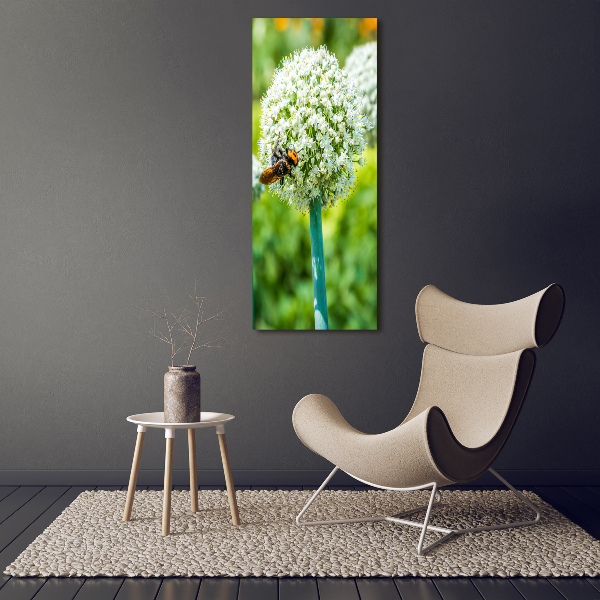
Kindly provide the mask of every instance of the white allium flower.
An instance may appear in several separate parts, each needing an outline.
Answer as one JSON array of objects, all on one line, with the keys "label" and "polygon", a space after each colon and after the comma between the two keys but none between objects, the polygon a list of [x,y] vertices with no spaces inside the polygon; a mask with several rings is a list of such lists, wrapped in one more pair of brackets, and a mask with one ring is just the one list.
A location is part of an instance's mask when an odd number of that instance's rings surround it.
[{"label": "white allium flower", "polygon": [[258,201],[264,191],[265,187],[263,184],[259,183],[259,178],[263,170],[259,161],[253,153],[252,155],[252,197],[253,201]]},{"label": "white allium flower", "polygon": [[356,81],[340,68],[336,57],[323,46],[317,49],[306,48],[284,59],[280,67],[274,74],[272,83],[262,99],[261,136],[259,143],[259,157],[265,168],[271,165],[272,148],[277,144],[295,149],[298,154],[298,165],[291,170],[295,179],[285,176],[283,185],[272,183],[272,190],[290,205],[304,213],[309,210],[313,199],[320,195],[323,209],[334,206],[353,192],[355,185],[355,162],[365,149],[365,132],[371,128],[370,120],[363,114],[363,98]]},{"label": "white allium flower", "polygon": [[370,143],[375,144],[377,141],[377,42],[371,42],[369,43],[355,47],[347,58],[344,70],[352,77],[356,78],[360,88],[364,93],[364,111],[373,125],[373,129],[369,132],[368,139]]}]

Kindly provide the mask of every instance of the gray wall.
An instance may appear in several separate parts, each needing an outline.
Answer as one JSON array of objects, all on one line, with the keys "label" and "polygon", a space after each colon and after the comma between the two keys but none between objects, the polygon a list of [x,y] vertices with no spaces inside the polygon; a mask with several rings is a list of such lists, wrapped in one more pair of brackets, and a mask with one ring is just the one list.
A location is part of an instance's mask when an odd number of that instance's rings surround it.
[{"label": "gray wall", "polygon": [[[160,306],[162,289],[176,296],[198,276],[201,290],[218,308],[232,303],[225,325],[229,344],[200,357],[204,408],[233,412],[238,418],[228,433],[234,469],[324,469],[328,464],[298,443],[289,420],[295,403],[306,393],[321,392],[335,400],[349,420],[367,432],[381,431],[400,421],[410,408],[418,382],[422,346],[417,337],[413,308],[417,291],[430,282],[459,299],[477,303],[510,302],[558,280],[566,289],[567,307],[561,330],[548,348],[539,351],[537,372],[523,413],[497,467],[507,469],[593,469],[598,466],[598,364],[599,219],[598,48],[599,3],[501,0],[370,2],[368,12],[380,18],[379,332],[255,332],[251,330],[251,233],[250,164],[251,17],[280,13],[272,2],[48,1],[7,0],[0,4],[0,340],[0,469],[129,469],[135,428],[124,421],[127,414],[160,409],[168,349],[145,335],[134,305]],[[306,16],[363,15],[364,2],[304,1],[289,8]],[[199,436],[199,467],[217,470],[221,464],[213,434]],[[143,468],[161,469],[164,445],[160,435],[147,436]],[[186,468],[184,437],[176,446],[175,468]]]}]

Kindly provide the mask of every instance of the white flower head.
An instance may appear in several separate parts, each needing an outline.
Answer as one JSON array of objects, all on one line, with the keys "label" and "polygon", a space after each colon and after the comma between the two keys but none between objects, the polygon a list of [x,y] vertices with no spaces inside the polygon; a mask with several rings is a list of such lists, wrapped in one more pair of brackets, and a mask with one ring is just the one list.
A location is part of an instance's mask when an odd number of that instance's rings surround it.
[{"label": "white flower head", "polygon": [[369,143],[374,144],[377,142],[377,42],[372,42],[355,47],[347,58],[344,69],[349,76],[356,79],[359,87],[364,93],[364,112],[369,118],[373,126],[368,136]]},{"label": "white flower head", "polygon": [[366,145],[364,134],[372,125],[363,112],[363,95],[352,78],[340,68],[336,57],[322,46],[317,49],[305,48],[284,59],[280,67],[274,74],[272,83],[262,99],[261,136],[259,143],[259,155],[262,165],[270,166],[273,148],[277,145],[296,150],[299,163],[292,170],[293,178],[286,176],[282,184],[272,184],[273,191],[291,206],[304,213],[308,211],[313,200],[320,195],[323,209],[332,207],[352,194],[355,184],[355,158],[360,157]]},{"label": "white flower head", "polygon": [[252,155],[252,197],[253,201],[258,201],[265,189],[265,185],[264,185],[259,182],[259,178],[263,170],[259,161],[253,153]]}]

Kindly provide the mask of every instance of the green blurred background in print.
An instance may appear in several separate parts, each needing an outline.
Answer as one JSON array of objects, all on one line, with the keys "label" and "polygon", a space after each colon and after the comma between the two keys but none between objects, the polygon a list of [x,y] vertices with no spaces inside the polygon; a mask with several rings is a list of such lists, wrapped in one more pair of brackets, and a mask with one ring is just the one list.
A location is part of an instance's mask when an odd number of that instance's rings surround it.
[{"label": "green blurred background in print", "polygon": [[[323,212],[324,247],[330,329],[377,329],[377,146],[368,146],[364,152],[365,167],[358,167],[356,191],[349,199],[335,208]],[[286,205],[268,187],[259,200],[253,204],[253,329],[314,329],[314,322],[309,217]],[[341,67],[354,47],[377,39],[377,19],[288,19],[253,19],[253,55],[252,153],[257,155],[260,132],[260,99],[270,84],[274,72],[283,57],[307,46],[325,45],[336,55]]]}]

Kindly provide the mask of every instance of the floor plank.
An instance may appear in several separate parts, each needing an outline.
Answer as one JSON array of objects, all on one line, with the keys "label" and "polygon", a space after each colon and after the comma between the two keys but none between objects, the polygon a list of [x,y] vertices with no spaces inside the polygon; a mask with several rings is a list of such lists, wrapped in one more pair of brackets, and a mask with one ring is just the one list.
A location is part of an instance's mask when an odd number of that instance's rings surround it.
[{"label": "floor plank", "polygon": [[441,600],[441,597],[434,583],[429,578],[393,578],[402,600]]},{"label": "floor plank", "polygon": [[464,578],[434,578],[433,582],[443,600],[481,600],[481,595],[471,581],[467,578]]},{"label": "floor plank", "polygon": [[239,584],[239,579],[235,578],[207,577],[202,579],[198,595],[196,600],[237,600]]},{"label": "floor plank", "polygon": [[35,513],[27,515],[15,513],[14,517],[19,517],[22,519],[20,523],[22,530],[20,534],[7,546],[0,553],[0,565],[7,565],[14,561],[17,557],[45,528],[49,526],[78,495],[87,488],[83,486],[73,486],[53,504],[36,517]]},{"label": "floor plank", "polygon": [[35,596],[35,600],[73,600],[81,587],[85,583],[85,578],[62,578],[50,577],[46,582],[41,589]]},{"label": "floor plank", "polygon": [[348,579],[342,578],[318,578],[317,583],[319,596],[319,600],[360,600],[356,583],[353,578]]},{"label": "floor plank", "polygon": [[523,600],[522,596],[508,579],[487,577],[475,577],[470,580],[480,593],[484,600]]},{"label": "floor plank", "polygon": [[0,526],[0,551],[5,549],[17,536],[55,502],[68,491],[69,487],[58,486],[54,487],[45,487],[4,521]]},{"label": "floor plank", "polygon": [[237,600],[278,600],[278,580],[275,578],[259,577],[253,578],[241,578],[240,581],[238,596]]},{"label": "floor plank", "polygon": [[2,500],[13,492],[18,489],[18,486],[1,486],[0,489],[0,501]]},{"label": "floor plank", "polygon": [[15,512],[22,507],[25,503],[29,501],[36,495],[42,491],[43,486],[21,486],[15,491],[0,502],[0,523],[4,522],[9,517]]},{"label": "floor plank", "polygon": [[158,593],[156,600],[196,600],[201,581],[201,578],[170,578],[168,579],[164,579]]},{"label": "floor plank", "polygon": [[156,596],[162,581],[162,578],[126,578],[116,596],[114,600],[154,600]]},{"label": "floor plank", "polygon": [[400,596],[392,578],[357,578],[356,581],[361,600],[400,600]]},{"label": "floor plank", "polygon": [[600,578],[586,578],[586,581],[596,589],[600,591]]},{"label": "floor plank", "polygon": [[316,580],[313,578],[283,578],[279,580],[279,600],[319,600]]},{"label": "floor plank", "polygon": [[541,578],[511,578],[510,581],[520,593],[525,600],[564,600],[564,596],[557,591],[547,579]]},{"label": "floor plank", "polygon": [[600,592],[583,578],[553,578],[548,581],[568,600],[600,600]]},{"label": "floor plank", "polygon": [[570,486],[568,487],[563,487],[563,489],[569,493],[582,501],[587,504],[591,508],[600,514],[600,496],[592,491],[586,487],[582,486]]},{"label": "floor plank", "polygon": [[31,600],[45,583],[45,578],[11,578],[0,590],[0,600]]},{"label": "floor plank", "polygon": [[594,536],[600,539],[600,514],[585,503],[566,491],[559,487],[542,486],[538,486],[539,493],[560,511],[564,513]]},{"label": "floor plank", "polygon": [[87,578],[75,597],[75,600],[114,600],[121,586],[124,582],[124,578],[102,577]]}]

